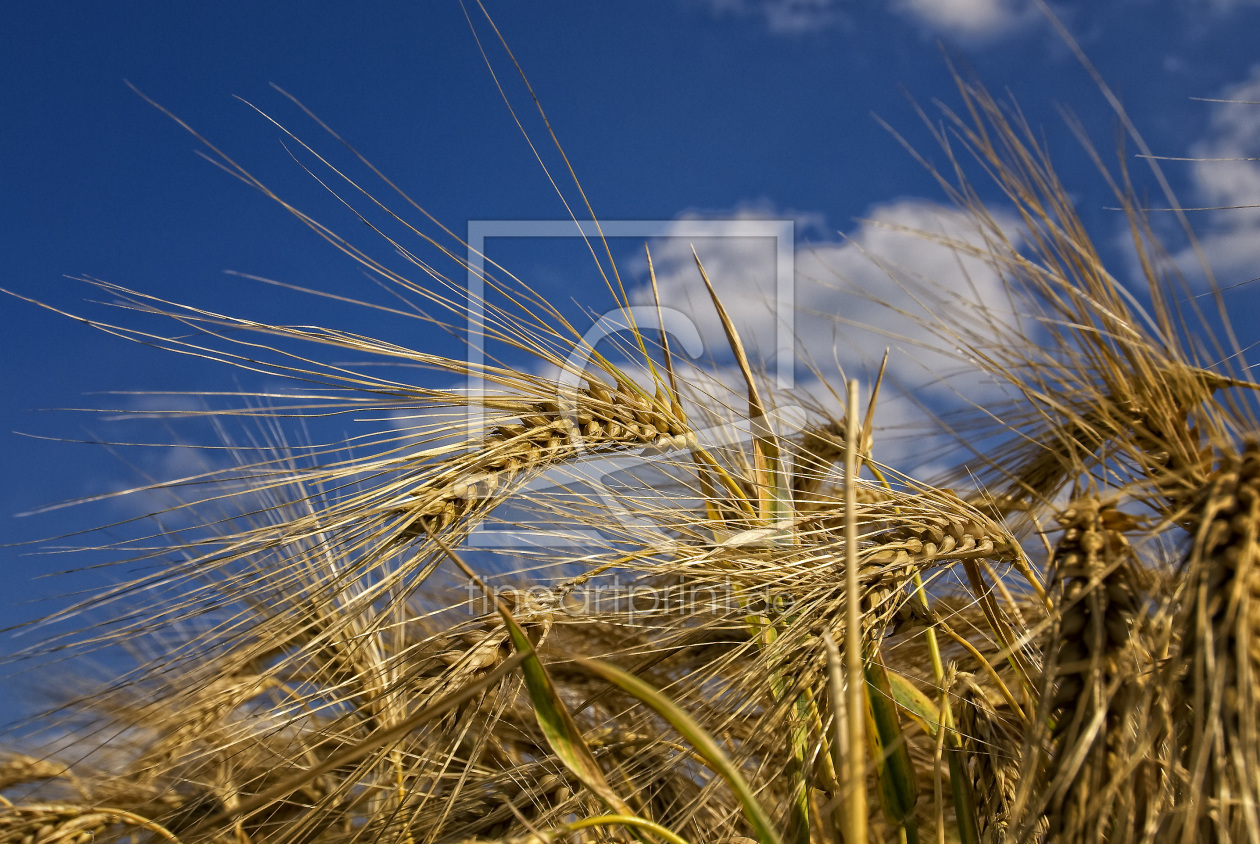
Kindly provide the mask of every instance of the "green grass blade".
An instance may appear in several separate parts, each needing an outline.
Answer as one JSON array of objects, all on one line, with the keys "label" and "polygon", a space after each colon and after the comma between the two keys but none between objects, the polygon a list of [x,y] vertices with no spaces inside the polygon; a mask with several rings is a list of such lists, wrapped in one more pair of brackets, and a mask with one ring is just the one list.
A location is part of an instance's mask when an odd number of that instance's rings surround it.
[{"label": "green grass blade", "polygon": [[670,699],[641,679],[602,661],[578,658],[575,662],[589,672],[614,685],[642,702],[663,718],[681,734],[713,771],[720,775],[734,791],[742,806],[746,817],[762,844],[783,844],[769,816],[736,766],[726,755],[711,735]]},{"label": "green grass blade", "polygon": [[958,734],[952,727],[947,714],[940,705],[935,703],[907,678],[885,671],[893,700],[934,739],[941,728],[940,717],[945,714],[945,754],[949,765],[951,790],[961,844],[979,844],[977,815],[969,777],[966,771],[965,756]]},{"label": "green grass blade", "polygon": [[530,640],[505,606],[463,560],[438,537],[432,536],[433,540],[462,571],[479,586],[494,603],[505,624],[514,649],[526,657],[521,666],[536,718],[550,748],[571,773],[618,815],[635,815],[633,811],[611,788],[567,708],[557,693]]},{"label": "green grass blade", "polygon": [[626,815],[633,814],[629,806],[613,791],[570,714],[557,693],[545,669],[524,632],[504,608],[499,609],[505,619],[513,645],[517,651],[528,655],[521,667],[538,723],[554,753],[579,780],[616,813]]},{"label": "green grass blade", "polygon": [[960,844],[979,844],[980,840],[977,811],[971,787],[971,781],[966,768],[965,750],[960,747],[952,747],[946,746],[945,753],[949,768],[951,790],[959,832]]},{"label": "green grass blade", "polygon": [[917,723],[922,727],[929,736],[935,738],[939,729],[940,707],[909,680],[903,676],[885,671],[892,699]]},{"label": "green grass blade", "polygon": [[885,814],[891,824],[904,828],[908,844],[917,842],[917,825],[914,810],[918,794],[917,780],[897,711],[897,707],[888,673],[876,652],[865,663],[868,714],[871,721],[868,739],[877,766],[881,800]]},{"label": "green grass blade", "polygon": [[809,787],[807,759],[809,747],[807,724],[809,716],[808,699],[802,694],[796,698],[794,709],[797,722],[789,726],[788,750],[791,761],[792,788],[790,801],[792,818],[791,835],[796,844],[809,844],[811,839]]}]

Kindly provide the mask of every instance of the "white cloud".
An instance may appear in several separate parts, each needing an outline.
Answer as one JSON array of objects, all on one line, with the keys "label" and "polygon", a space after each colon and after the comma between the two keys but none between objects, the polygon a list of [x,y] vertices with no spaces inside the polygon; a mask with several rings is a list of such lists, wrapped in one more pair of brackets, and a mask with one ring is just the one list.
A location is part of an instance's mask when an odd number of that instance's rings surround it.
[{"label": "white cloud", "polygon": [[[889,7],[895,12],[918,23],[931,33],[973,42],[985,41],[1018,29],[1042,17],[1034,0],[893,0]],[[777,34],[796,35],[828,29],[846,20],[838,0],[701,0],[716,17],[760,18],[770,32]],[[1232,0],[1217,0],[1224,4]]]},{"label": "white cloud", "polygon": [[[826,400],[827,389],[803,368],[807,357],[823,370],[828,381],[841,393],[837,362],[848,377],[861,377],[867,389],[886,347],[892,347],[888,376],[901,387],[884,394],[886,418],[900,424],[921,416],[907,397],[909,393],[939,410],[999,398],[1000,388],[960,356],[947,340],[934,335],[930,329],[975,331],[988,342],[997,342],[997,332],[1016,330],[1004,283],[988,265],[907,230],[932,232],[961,243],[980,245],[982,239],[969,216],[955,209],[922,200],[906,199],[877,206],[845,239],[830,239],[796,249],[794,286],[795,314],[776,313],[775,264],[772,239],[713,238],[693,244],[753,359],[772,371],[776,320],[791,319],[796,340],[798,387]],[[722,326],[701,280],[687,239],[659,238],[650,245],[663,305],[687,313],[730,382],[729,360]],[[998,214],[997,221],[1013,242],[1019,225],[1013,216]],[[649,287],[632,292],[632,302],[645,305],[653,301]],[[736,220],[774,216],[743,209],[733,215]]]},{"label": "white cloud", "polygon": [[706,0],[706,4],[715,15],[751,18],[761,18],[769,31],[776,34],[795,35],[822,30],[835,25],[842,20],[836,0]]},{"label": "white cloud", "polygon": [[[908,199],[881,205],[844,240],[830,240],[800,247],[796,253],[795,314],[776,314],[774,243],[766,238],[715,238],[693,244],[751,354],[770,359],[774,346],[776,321],[792,317],[799,346],[824,363],[836,355],[844,365],[876,364],[888,344],[902,350],[890,360],[890,370],[909,385],[943,391],[942,379],[964,364],[915,321],[915,317],[944,328],[952,324],[975,324],[980,308],[1005,309],[1005,286],[992,270],[977,259],[960,257],[947,247],[910,233],[909,229],[932,232],[970,244],[981,242],[968,216],[952,208],[920,200]],[[651,248],[664,305],[689,313],[710,350],[725,347],[720,322],[700,279],[688,242],[680,237],[654,241]],[[633,295],[638,304],[651,302],[650,290],[642,288]],[[1011,233],[1017,229],[1014,218],[999,220]],[[1008,324],[1010,317],[986,316],[990,323]],[[734,216],[746,220],[753,216],[745,209]]]},{"label": "white cloud", "polygon": [[[957,243],[980,246],[984,240],[969,216],[955,209],[922,200],[906,199],[877,206],[846,241],[823,244],[797,253],[798,306],[802,311],[800,333],[806,349],[831,351],[849,375],[869,379],[886,347],[891,349],[887,371],[892,384],[883,409],[906,426],[924,428],[923,412],[914,404],[919,401],[939,412],[995,402],[1005,395],[1004,389],[968,360],[950,334],[969,332],[977,345],[1003,345],[1016,326],[1004,281],[986,264],[976,258],[962,256],[949,247],[913,233],[927,231]],[[1016,218],[997,214],[995,218],[1013,242],[1018,242]],[[910,459],[898,468],[919,470],[924,458]],[[903,447],[915,451],[915,439],[903,440]]]},{"label": "white cloud", "polygon": [[[1219,99],[1234,101],[1213,103],[1207,133],[1189,149],[1188,156],[1198,159],[1189,166],[1195,205],[1216,209],[1195,215],[1191,220],[1200,233],[1200,240],[1212,269],[1222,284],[1236,283],[1260,275],[1260,206],[1260,142],[1260,64],[1251,69],[1247,79],[1230,86],[1219,95]],[[1195,256],[1187,250],[1177,256],[1177,263],[1191,275],[1197,275]]]},{"label": "white cloud", "polygon": [[896,0],[891,7],[897,12],[916,21],[932,32],[971,41],[985,40],[1011,32],[1038,19],[1042,15],[1031,0]]}]

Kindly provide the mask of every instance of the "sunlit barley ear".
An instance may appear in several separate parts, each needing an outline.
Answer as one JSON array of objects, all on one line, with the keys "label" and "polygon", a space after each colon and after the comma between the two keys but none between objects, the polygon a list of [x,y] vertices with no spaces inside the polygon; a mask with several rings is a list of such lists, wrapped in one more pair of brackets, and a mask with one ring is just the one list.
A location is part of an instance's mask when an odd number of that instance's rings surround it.
[{"label": "sunlit barley ear", "polygon": [[486,435],[476,455],[456,455],[450,459],[451,470],[444,472],[439,468],[435,479],[412,493],[411,501],[398,512],[410,522],[400,535],[404,539],[417,538],[431,532],[444,530],[504,498],[522,478],[585,454],[656,445],[674,446],[674,439],[689,431],[681,408],[658,393],[652,397],[620,380],[611,388],[595,376],[588,376],[588,386],[570,394],[524,404],[516,414],[518,420],[497,425]]},{"label": "sunlit barley ear", "polygon": [[1046,644],[1041,711],[1052,725],[1049,732],[1050,750],[1045,769],[1046,799],[1042,801],[1051,840],[1069,842],[1106,840],[1129,841],[1141,836],[1135,801],[1135,752],[1139,750],[1132,739],[1133,723],[1144,685],[1152,681],[1148,654],[1133,642],[1144,604],[1141,566],[1125,535],[1137,528],[1137,522],[1111,502],[1087,495],[1075,498],[1058,517],[1063,532],[1050,563],[1051,591],[1058,610]]},{"label": "sunlit barley ear", "polygon": [[67,777],[74,777],[69,766],[51,760],[18,753],[6,753],[0,760],[0,792],[31,783],[47,782]]},{"label": "sunlit barley ear", "polygon": [[148,840],[178,842],[178,838],[163,826],[139,815],[120,809],[49,803],[0,808],[0,841],[38,844],[89,844],[96,841],[133,840],[133,836],[147,834]]},{"label": "sunlit barley ear", "polygon": [[966,763],[976,804],[979,829],[982,844],[1004,844],[1008,841],[1020,772],[1020,758],[1023,730],[1003,703],[995,703],[973,674],[959,673],[955,684],[957,723],[963,741]]},{"label": "sunlit barley ear", "polygon": [[1197,529],[1185,563],[1181,656],[1186,676],[1178,716],[1184,750],[1184,764],[1189,781],[1182,808],[1181,840],[1260,841],[1260,558],[1260,445],[1253,441],[1227,460],[1205,488],[1191,514]]},{"label": "sunlit barley ear", "polygon": [[[1122,280],[1126,273],[1108,265],[1074,205],[1069,188],[1060,181],[1038,129],[1025,122],[1015,104],[1000,102],[979,84],[956,77],[965,108],[957,112],[945,109],[943,128],[928,120],[953,167],[930,171],[974,223],[982,244],[925,231],[917,234],[984,263],[1003,280],[1013,312],[997,315],[977,303],[974,321],[911,317],[965,361],[1010,388],[1008,399],[981,407],[959,428],[964,449],[986,440],[992,444],[962,467],[954,481],[971,486],[978,474],[992,508],[1011,517],[1028,510],[1047,512],[1058,495],[1084,473],[1093,473],[1171,517],[1204,482],[1213,467],[1213,448],[1257,427],[1249,393],[1257,389],[1250,372],[1236,362],[1241,354],[1228,331],[1218,337],[1214,322],[1184,305],[1183,280],[1155,236],[1149,216],[1133,192],[1123,160],[1117,173],[1099,169],[1124,213],[1140,265],[1148,307],[1139,304]],[[1021,220],[1017,230],[1003,227],[968,176],[969,156],[977,160]],[[1229,315],[1219,301],[1219,322],[1229,325]]]}]

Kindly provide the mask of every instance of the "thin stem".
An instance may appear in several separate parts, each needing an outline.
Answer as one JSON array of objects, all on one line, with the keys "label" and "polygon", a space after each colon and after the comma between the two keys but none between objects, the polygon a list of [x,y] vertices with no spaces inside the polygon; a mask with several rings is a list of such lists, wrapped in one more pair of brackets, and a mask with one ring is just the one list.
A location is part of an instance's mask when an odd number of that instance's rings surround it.
[{"label": "thin stem", "polygon": [[856,494],[858,463],[858,384],[855,379],[847,382],[847,400],[844,485],[846,568],[846,612],[845,635],[847,685],[846,713],[848,720],[847,798],[848,804],[846,841],[850,844],[865,844],[867,837],[866,823],[867,815],[865,786],[866,768],[863,750],[866,746],[863,695],[865,686],[863,670],[861,616],[858,569],[858,536]]}]

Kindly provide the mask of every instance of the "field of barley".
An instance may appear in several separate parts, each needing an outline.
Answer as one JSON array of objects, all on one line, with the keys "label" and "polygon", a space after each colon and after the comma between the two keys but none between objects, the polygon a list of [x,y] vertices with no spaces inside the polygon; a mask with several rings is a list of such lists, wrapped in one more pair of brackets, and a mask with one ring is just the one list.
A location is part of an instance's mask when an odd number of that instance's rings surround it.
[{"label": "field of barley", "polygon": [[[143,535],[100,546],[132,575],[50,619],[60,632],[34,650],[107,647],[127,658],[116,678],[65,683],[66,697],[0,750],[0,842],[254,844],[635,842],[709,844],[861,842],[1260,842],[1260,423],[1253,380],[1220,297],[1190,297],[1120,158],[1096,157],[1125,217],[1146,288],[1136,295],[1104,260],[1032,125],[968,74],[956,71],[957,101],[933,111],[935,178],[966,221],[966,232],[913,231],[1000,278],[1006,303],[960,301],[925,278],[900,287],[902,328],[1000,387],[1002,398],[927,417],[948,455],[905,467],[888,463],[875,416],[889,389],[883,367],[821,379],[821,394],[782,386],[743,337],[700,249],[690,258],[734,366],[707,370],[663,302],[632,297],[575,175],[575,205],[603,284],[583,306],[603,315],[598,336],[493,260],[478,265],[484,292],[469,292],[467,245],[408,223],[424,213],[385,178],[362,185],[295,130],[286,139],[315,162],[310,172],[373,229],[372,249],[306,215],[198,134],[209,158],[306,225],[318,246],[345,253],[433,331],[463,332],[474,308],[485,342],[531,356],[534,364],[429,354],[337,327],[263,323],[94,280],[95,293],[123,308],[102,332],[268,377],[290,389],[228,395],[228,404],[181,412],[211,429],[229,465],[136,490],[155,506]],[[302,423],[340,414],[365,420],[364,435],[324,444]],[[979,198],[982,179],[1016,211],[1018,233]],[[829,349],[798,349],[800,360],[826,360]],[[347,163],[367,164],[346,144]]]}]

